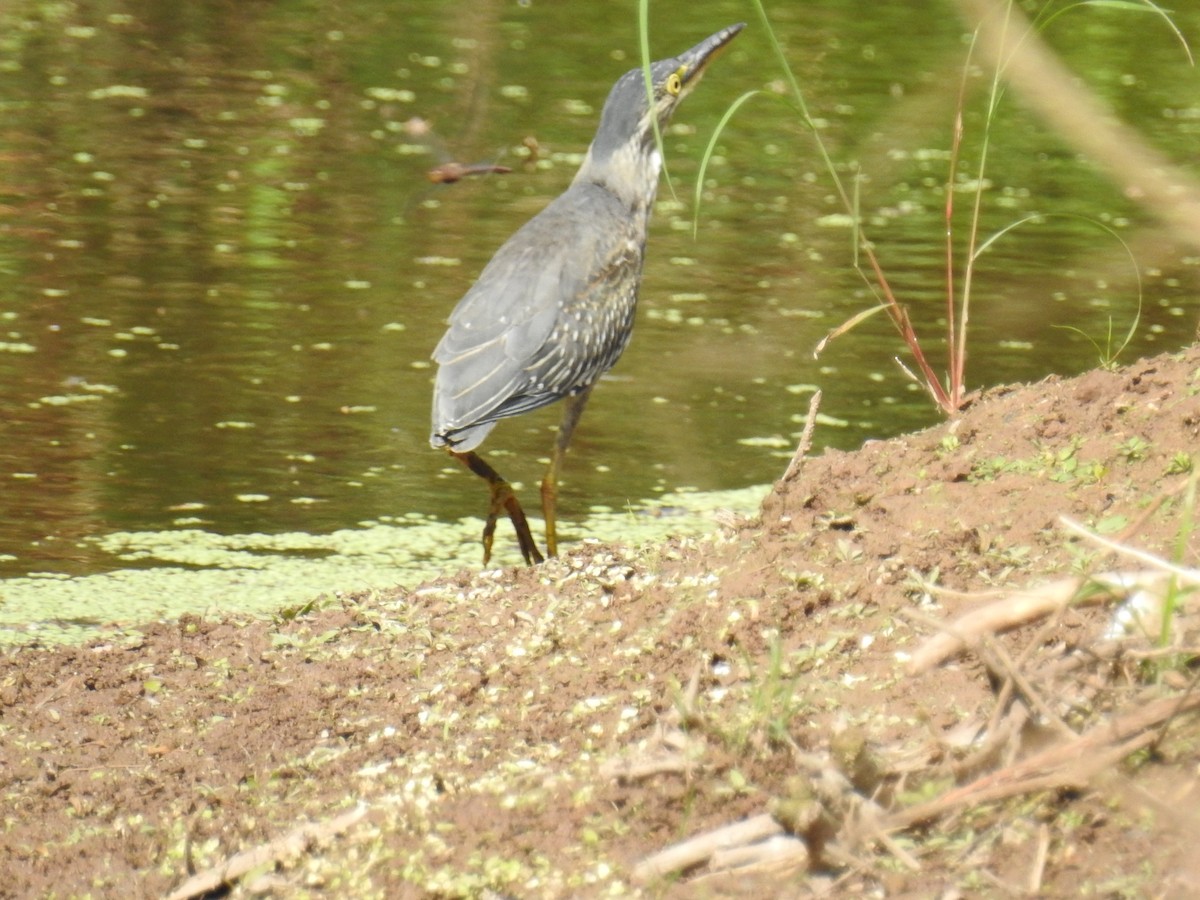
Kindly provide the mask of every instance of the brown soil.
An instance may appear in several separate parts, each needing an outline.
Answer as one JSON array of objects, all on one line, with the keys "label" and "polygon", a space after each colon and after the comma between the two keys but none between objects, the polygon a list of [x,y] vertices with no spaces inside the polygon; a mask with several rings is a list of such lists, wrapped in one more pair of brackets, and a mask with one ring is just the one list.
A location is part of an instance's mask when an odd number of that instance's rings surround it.
[{"label": "brown soil", "polygon": [[[113,632],[87,646],[9,648],[0,659],[0,896],[161,896],[244,851],[260,848],[259,864],[224,872],[237,895],[565,897],[643,892],[652,896],[796,896],[871,892],[876,896],[1048,895],[1183,896],[1200,892],[1195,836],[1200,730],[1193,715],[1177,714],[1121,729],[1167,696],[1189,706],[1198,631],[1184,601],[1171,626],[1169,655],[1143,639],[1105,640],[1118,600],[1078,592],[1077,603],[993,637],[923,674],[912,674],[906,659],[944,623],[1010,589],[1107,570],[1149,567],[1064,530],[1061,516],[1194,570],[1200,557],[1190,465],[1200,463],[1200,347],[1122,369],[991,391],[953,422],[910,436],[813,458],[767,497],[759,519],[721,528],[708,538],[639,549],[584,544],[539,568],[464,573],[412,590],[334,597],[270,621],[190,619]],[[745,819],[779,833],[732,856],[705,858],[658,879],[636,865],[665,847]],[[941,797],[946,806],[911,815],[899,811]],[[337,820],[360,803],[363,815]]]}]

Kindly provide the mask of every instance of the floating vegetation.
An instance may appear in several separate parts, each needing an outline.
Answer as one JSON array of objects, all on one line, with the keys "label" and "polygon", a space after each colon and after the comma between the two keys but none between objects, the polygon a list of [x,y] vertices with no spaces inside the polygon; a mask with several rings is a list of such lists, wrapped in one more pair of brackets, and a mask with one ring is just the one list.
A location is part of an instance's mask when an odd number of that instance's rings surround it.
[{"label": "floating vegetation", "polygon": [[737,442],[742,445],[752,447],[758,447],[772,449],[785,449],[794,447],[795,443],[794,441],[777,434],[769,436],[758,436],[739,439]]},{"label": "floating vegetation", "polygon": [[125,98],[130,99],[145,99],[148,95],[148,91],[142,87],[126,85],[114,85],[109,87],[92,90],[87,95],[89,99]]},{"label": "floating vegetation", "polygon": [[119,393],[119,389],[115,386],[106,384],[95,384],[75,379],[68,379],[67,386],[86,393],[73,392],[60,395],[49,395],[41,397],[36,401],[31,401],[28,406],[34,409],[44,406],[65,406],[73,404],[90,402],[102,399],[102,395],[113,395]]},{"label": "floating vegetation", "polygon": [[822,227],[841,228],[851,228],[855,226],[856,222],[854,217],[847,214],[836,213],[818,217],[815,221],[817,225]]},{"label": "floating vegetation", "polygon": [[81,403],[98,401],[103,398],[94,394],[69,394],[67,395],[57,395],[43,396],[34,404],[30,404],[33,408],[38,405],[53,406],[64,406]]},{"label": "floating vegetation", "polygon": [[410,103],[416,101],[416,96],[413,91],[405,89],[398,89],[379,87],[372,87],[365,90],[366,95],[371,98],[383,102],[395,102]]},{"label": "floating vegetation", "polygon": [[[45,574],[0,581],[0,643],[82,640],[104,623],[134,624],[191,613],[236,611],[266,614],[310,601],[318,594],[416,584],[449,569],[479,567],[480,552],[477,537],[483,522],[473,518],[447,524],[416,513],[320,535],[303,533],[220,535],[195,528],[142,532],[120,532],[83,541],[84,546],[112,557],[119,570],[74,578]],[[713,531],[723,511],[747,515],[757,509],[768,488],[761,486],[732,491],[673,493],[622,511],[597,512],[581,523],[559,522],[560,536],[564,541],[595,540],[636,544]],[[498,535],[496,550],[501,563],[516,564],[519,555],[506,536]],[[251,503],[264,496],[246,494],[237,498]],[[174,509],[198,509],[201,504],[181,504]]]},{"label": "floating vegetation", "polygon": [[590,104],[584,101],[577,99],[564,99],[561,104],[563,109],[568,115],[579,116],[590,116],[594,114],[594,107]]},{"label": "floating vegetation", "polygon": [[326,123],[325,119],[314,117],[296,117],[289,120],[289,126],[300,136],[310,137],[316,135],[325,127]]}]

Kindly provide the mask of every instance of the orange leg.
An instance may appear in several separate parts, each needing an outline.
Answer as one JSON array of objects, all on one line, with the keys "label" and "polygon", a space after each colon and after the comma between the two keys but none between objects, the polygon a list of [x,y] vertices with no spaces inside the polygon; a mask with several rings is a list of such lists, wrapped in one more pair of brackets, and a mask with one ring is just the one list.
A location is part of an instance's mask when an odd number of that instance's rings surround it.
[{"label": "orange leg", "polygon": [[541,496],[546,530],[547,552],[550,557],[557,556],[556,513],[557,493],[557,480],[562,461],[567,451],[571,439],[591,392],[591,386],[566,398],[563,417],[558,432],[550,464],[541,484]]},{"label": "orange leg", "polygon": [[477,454],[473,451],[461,453],[450,450],[450,454],[473,472],[487,481],[490,489],[490,504],[482,538],[484,552],[483,565],[487,565],[490,560],[496,523],[501,512],[505,512],[513,523],[522,555],[529,566],[543,562],[543,558],[533,538],[524,513],[516,496],[508,482]]}]

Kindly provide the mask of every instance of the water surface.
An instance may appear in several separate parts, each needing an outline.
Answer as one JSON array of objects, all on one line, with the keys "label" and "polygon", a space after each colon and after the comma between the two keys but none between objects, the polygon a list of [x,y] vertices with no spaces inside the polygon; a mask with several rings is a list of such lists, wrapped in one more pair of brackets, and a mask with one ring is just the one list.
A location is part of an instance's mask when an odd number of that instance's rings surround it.
[{"label": "water surface", "polygon": [[[344,537],[357,533],[374,548],[383,524],[397,547],[362,582],[411,581],[475,556],[482,487],[427,444],[432,351],[450,309],[502,241],[570,182],[611,82],[637,60],[635,12],[608,4],[385,2],[314,3],[53,3],[14,0],[0,15],[0,576],[62,584],[62,578],[182,565],[166,534],[239,553],[246,549],[310,566],[348,558]],[[814,361],[811,349],[827,331],[875,301],[852,262],[849,232],[807,130],[787,106],[756,97],[731,122],[710,165],[693,238],[693,190],[701,153],[724,109],[745,90],[776,87],[781,76],[748,3],[652,3],[655,55],[673,54],[733,20],[751,22],[681,109],[666,139],[670,175],[653,218],[638,324],[630,350],[594,394],[569,459],[560,504],[568,539],[590,511],[625,513],[622,533],[637,534],[635,509],[665,494],[740,490],[771,483],[791,456],[812,389],[825,392],[816,445],[848,447],[937,421],[929,401],[891,361],[904,350],[884,316],[869,320]],[[1197,259],[1008,97],[992,126],[982,233],[1033,213],[1065,214],[1017,230],[985,256],[975,285],[968,380],[975,387],[1095,366],[1098,351],[1069,324],[1102,343],[1110,325],[1123,334],[1137,312],[1137,282],[1123,246],[1087,219],[1115,229],[1142,266],[1142,316],[1126,358],[1180,345],[1196,331]],[[965,55],[964,30],[949,5],[829,2],[773,7],[772,17],[835,160],[866,172],[860,202],[884,265],[941,367],[945,293],[943,211],[951,130]],[[1174,36],[1153,17],[1090,9],[1063,16],[1047,35],[1069,64],[1150,141],[1183,165],[1195,158],[1197,80]],[[531,505],[559,412],[551,408],[499,426],[485,448],[498,469],[525,486]],[[445,160],[504,164],[514,172],[435,186],[425,172]],[[988,72],[979,70],[967,105],[964,164],[976,165]],[[236,556],[188,558],[185,568],[237,570]],[[105,618],[107,601],[97,587],[75,616]],[[213,602],[237,605],[236,581],[203,588]],[[1185,35],[1200,35],[1200,10],[1175,16]],[[167,608],[172,582],[161,582],[147,595]],[[355,587],[352,567],[335,570],[345,589]]]}]

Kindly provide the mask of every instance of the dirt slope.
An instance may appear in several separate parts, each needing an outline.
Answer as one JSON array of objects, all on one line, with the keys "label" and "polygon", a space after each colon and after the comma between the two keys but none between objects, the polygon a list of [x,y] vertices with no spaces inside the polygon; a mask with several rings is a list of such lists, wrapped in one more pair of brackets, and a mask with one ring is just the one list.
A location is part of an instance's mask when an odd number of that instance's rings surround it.
[{"label": "dirt slope", "polygon": [[[262,856],[227,874],[237,895],[320,896],[787,896],[874,891],[878,897],[1015,893],[1185,896],[1200,891],[1194,848],[1200,730],[1189,708],[1198,645],[1194,595],[1180,594],[1166,652],[1141,637],[1118,641],[1107,635],[1119,598],[1065,590],[1078,601],[916,675],[909,659],[951,617],[996,602],[996,594],[1066,577],[1150,567],[1065,531],[1060,516],[1194,570],[1200,563],[1191,471],[1200,467],[1200,347],[1120,369],[990,392],[954,422],[910,436],[813,458],[766,498],[759,520],[715,527],[711,537],[638,549],[584,544],[539,568],[468,572],[409,591],[329,598],[274,621],[189,619],[114,631],[86,647],[6,649],[0,660],[0,896],[162,896],[250,849]],[[682,873],[641,864],[662,848],[741,820],[760,830],[731,856],[701,851]],[[205,884],[191,881],[180,895],[200,896]]]}]

